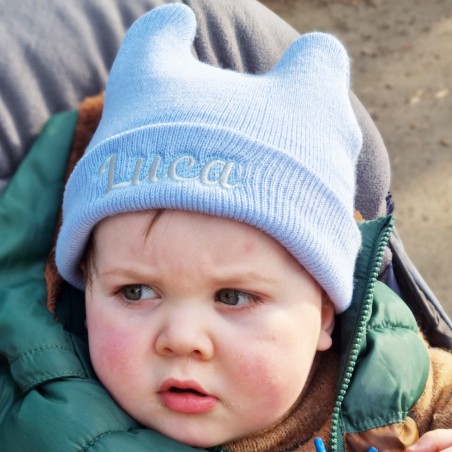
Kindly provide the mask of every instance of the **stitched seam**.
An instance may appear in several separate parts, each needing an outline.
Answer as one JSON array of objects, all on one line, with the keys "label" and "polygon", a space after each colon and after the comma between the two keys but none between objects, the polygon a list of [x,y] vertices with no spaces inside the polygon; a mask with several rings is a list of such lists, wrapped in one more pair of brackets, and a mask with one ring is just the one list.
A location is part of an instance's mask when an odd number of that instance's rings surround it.
[{"label": "stitched seam", "polygon": [[51,373],[42,374],[40,377],[33,380],[24,388],[24,392],[28,391],[30,389],[35,386],[47,381],[50,379],[54,379],[57,377],[69,376],[73,377],[86,378],[86,377],[83,373],[76,371],[70,370],[66,370],[68,371],[63,371]]},{"label": "stitched seam", "polygon": [[62,346],[54,345],[50,346],[45,346],[25,351],[27,352],[23,352],[11,361],[10,364],[12,365],[17,361],[29,355],[31,355],[41,351],[51,349],[55,349],[67,351],[72,353],[74,351],[70,349],[70,348]]},{"label": "stitched seam", "polygon": [[417,334],[417,329],[414,329],[416,328],[404,325],[382,324],[384,325],[368,325],[367,329],[368,331],[383,332],[387,330],[395,331],[399,330],[403,330],[415,333]]},{"label": "stitched seam", "polygon": [[369,427],[376,428],[368,425],[370,422],[381,421],[385,422],[385,423],[389,422],[390,424],[399,423],[402,421],[392,421],[393,416],[398,416],[402,415],[402,416],[406,417],[408,412],[406,411],[397,411],[385,416],[369,419],[366,420],[355,424],[356,428],[360,429],[359,430],[358,432],[347,432],[350,433],[359,433],[364,431],[368,431]]},{"label": "stitched seam", "polygon": [[103,438],[111,435],[112,434],[121,432],[123,431],[118,430],[116,431],[109,431],[101,433],[80,449],[79,448],[79,452],[86,452],[90,448],[96,443]]}]

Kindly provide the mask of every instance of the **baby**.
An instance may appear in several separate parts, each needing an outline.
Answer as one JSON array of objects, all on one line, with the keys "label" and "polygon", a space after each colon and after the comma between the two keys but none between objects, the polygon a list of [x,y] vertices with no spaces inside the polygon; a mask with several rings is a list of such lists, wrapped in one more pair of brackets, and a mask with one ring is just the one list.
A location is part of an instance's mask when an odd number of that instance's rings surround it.
[{"label": "baby", "polygon": [[[63,222],[56,249],[57,266],[64,279],[85,291],[90,355],[96,374],[116,402],[139,423],[187,445],[205,448],[222,445],[229,450],[312,450],[315,435],[328,441],[340,375],[339,353],[331,347],[335,316],[347,310],[352,302],[355,265],[362,238],[354,219],[355,166],[362,138],[349,101],[349,62],[344,49],[334,37],[318,33],[306,35],[295,42],[271,71],[260,75],[243,74],[202,64],[190,54],[196,30],[195,16],[187,6],[176,4],[155,9],[132,26],[114,63],[107,86],[103,117],[90,145],[68,181],[64,201]],[[444,428],[427,437],[428,451],[452,446],[448,403],[443,397],[435,403],[444,422],[428,420],[429,430]],[[404,443],[395,432],[400,450],[416,441],[418,427]],[[377,434],[367,446],[384,447]],[[386,424],[371,429],[389,429]]]}]

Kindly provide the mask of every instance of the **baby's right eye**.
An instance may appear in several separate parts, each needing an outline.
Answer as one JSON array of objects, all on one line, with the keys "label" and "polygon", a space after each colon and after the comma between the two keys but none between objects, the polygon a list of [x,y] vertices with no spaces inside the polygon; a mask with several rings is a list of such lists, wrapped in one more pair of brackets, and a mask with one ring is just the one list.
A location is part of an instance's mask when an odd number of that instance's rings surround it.
[{"label": "baby's right eye", "polygon": [[157,297],[156,293],[150,286],[142,284],[136,284],[132,285],[123,286],[120,291],[126,300],[131,301],[139,301],[147,299],[153,299]]}]

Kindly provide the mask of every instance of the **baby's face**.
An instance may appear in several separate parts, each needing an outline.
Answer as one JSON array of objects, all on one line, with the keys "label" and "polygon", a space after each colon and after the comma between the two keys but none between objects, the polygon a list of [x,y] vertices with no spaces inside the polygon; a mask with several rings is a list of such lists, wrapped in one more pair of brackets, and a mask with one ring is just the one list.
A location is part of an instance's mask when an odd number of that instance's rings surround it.
[{"label": "baby's face", "polygon": [[222,218],[177,211],[165,211],[148,232],[152,212],[122,214],[102,221],[95,234],[95,250],[91,282],[86,291],[87,322],[90,352],[97,375],[120,406],[139,422],[170,437],[193,446],[208,447],[243,437],[268,427],[283,416],[292,406],[303,389],[316,351],[328,348],[330,344],[325,317],[326,308],[320,287],[276,241],[253,227]]}]

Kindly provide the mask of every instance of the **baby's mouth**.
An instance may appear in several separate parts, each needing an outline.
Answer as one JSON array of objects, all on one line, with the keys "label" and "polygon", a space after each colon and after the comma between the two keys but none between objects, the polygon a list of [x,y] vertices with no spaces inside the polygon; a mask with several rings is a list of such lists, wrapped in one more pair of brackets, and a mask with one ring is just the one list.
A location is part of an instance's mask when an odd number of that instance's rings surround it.
[{"label": "baby's mouth", "polygon": [[210,412],[216,405],[219,401],[217,397],[210,395],[201,387],[196,382],[190,381],[183,382],[170,379],[164,382],[158,392],[158,396],[161,402],[165,407],[174,412],[186,414],[202,414]]},{"label": "baby's mouth", "polygon": [[193,394],[201,397],[205,397],[208,395],[201,392],[191,388],[181,388],[173,386],[169,388],[169,392],[170,392],[178,394],[182,394],[186,393],[189,394]]}]

